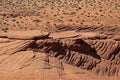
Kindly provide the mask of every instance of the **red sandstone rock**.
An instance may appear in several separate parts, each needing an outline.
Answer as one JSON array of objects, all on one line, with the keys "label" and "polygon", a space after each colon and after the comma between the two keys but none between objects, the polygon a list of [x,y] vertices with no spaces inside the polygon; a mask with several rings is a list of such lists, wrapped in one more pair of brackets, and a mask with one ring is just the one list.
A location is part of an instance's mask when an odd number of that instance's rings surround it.
[{"label": "red sandstone rock", "polygon": [[[16,37],[6,38],[0,38],[0,79],[5,80],[6,78],[2,75],[6,74],[12,80],[19,78],[18,80],[25,80],[25,78],[32,80],[32,79],[41,80],[39,79],[50,80],[60,80],[58,79],[65,80],[69,80],[74,79],[79,80],[80,77],[82,79],[80,80],[88,79],[95,80],[98,78],[93,74],[96,74],[103,77],[102,80],[108,80],[103,76],[110,77],[110,79],[111,79],[115,78],[119,80],[119,75],[120,69],[119,64],[120,66],[120,42],[112,39],[108,39],[102,38],[98,41],[98,37],[96,38],[99,34],[99,39],[101,36],[101,34],[89,33],[85,33],[70,31],[66,32],[56,33],[54,33],[49,36],[54,38],[47,38],[43,39],[37,38],[34,41],[31,37],[23,38],[27,36],[17,38]],[[94,78],[89,76],[86,77],[88,78],[81,77],[89,74],[90,76],[90,74],[94,75]],[[81,69],[88,70],[87,72],[83,71],[84,73],[85,74],[81,73]],[[62,35],[69,32],[68,37],[64,35]],[[74,66],[78,67],[77,68],[73,67],[69,67],[71,66],[70,65]],[[29,77],[23,77],[24,74]],[[11,72],[12,73],[8,74],[7,74],[10,70]],[[20,76],[16,74],[21,73]],[[21,35],[20,33],[16,35]],[[84,37],[86,37],[87,36],[86,40]],[[30,40],[25,40],[25,39],[29,39]],[[69,64],[67,66],[66,63]],[[32,76],[28,76],[30,74]],[[65,64],[64,66],[63,63],[65,63]],[[92,36],[90,35],[93,34]]]}]

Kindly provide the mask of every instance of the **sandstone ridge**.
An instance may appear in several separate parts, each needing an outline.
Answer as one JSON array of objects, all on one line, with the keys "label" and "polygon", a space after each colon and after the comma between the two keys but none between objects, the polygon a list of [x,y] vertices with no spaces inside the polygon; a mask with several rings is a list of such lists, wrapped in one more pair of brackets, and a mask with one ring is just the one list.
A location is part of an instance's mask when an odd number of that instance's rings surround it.
[{"label": "sandstone ridge", "polygon": [[[10,80],[26,80],[26,77],[27,78],[31,80],[38,80],[42,79],[46,80],[89,80],[87,79],[94,80],[98,80],[97,77],[101,77],[98,79],[103,80],[119,80],[120,76],[120,41],[112,38],[108,38],[109,36],[100,33],[94,32],[86,32],[66,31],[54,33],[43,32],[36,30],[32,30],[34,31],[21,31],[23,32],[17,31],[12,31],[4,33],[4,32],[0,34],[0,72],[1,76],[0,77],[2,80],[6,80],[6,77],[1,75],[5,74],[10,77]],[[20,77],[24,75],[21,74],[25,74],[28,76],[24,77]],[[82,76],[87,76],[85,75],[89,75],[86,79]],[[20,75],[16,75],[16,73],[21,73]],[[6,73],[9,72],[11,73],[11,75]],[[32,77],[28,75],[33,75],[33,77]],[[82,72],[86,74],[84,74],[80,73]],[[93,74],[92,76],[90,75]]]}]

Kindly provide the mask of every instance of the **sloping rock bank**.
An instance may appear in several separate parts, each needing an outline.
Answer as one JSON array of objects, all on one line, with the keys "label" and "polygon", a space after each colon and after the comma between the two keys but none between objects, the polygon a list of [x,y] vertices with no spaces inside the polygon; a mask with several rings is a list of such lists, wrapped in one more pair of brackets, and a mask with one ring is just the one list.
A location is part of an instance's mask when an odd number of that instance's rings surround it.
[{"label": "sloping rock bank", "polygon": [[[40,32],[42,31],[33,30],[35,31],[21,31],[23,32],[17,31],[11,31],[7,33],[1,33],[0,36],[0,71],[2,71],[2,74],[6,74],[8,72],[13,72],[14,76],[19,76],[14,74],[16,73],[14,72],[18,72],[22,74],[24,73],[28,74],[32,72],[35,72],[31,74],[36,74],[38,75],[33,78],[34,77],[28,77],[31,78],[30,80],[58,80],[80,80],[80,79],[81,78],[76,78],[77,77],[78,73],[74,78],[70,78],[70,76],[75,73],[73,73],[67,74],[66,70],[66,66],[62,64],[65,63],[72,65],[72,67],[73,71],[77,69],[73,67],[79,67],[78,68],[86,70],[91,73],[98,76],[102,76],[102,79],[99,80],[107,80],[107,79],[103,77],[107,77],[107,76],[113,80],[112,78],[119,80],[120,76],[120,41],[118,40],[112,39],[108,39],[109,36],[108,36],[104,34],[89,32],[83,32],[67,31],[56,33]],[[14,77],[8,74],[10,78],[10,80],[15,80]],[[16,80],[29,80],[25,78],[27,77],[22,78],[22,77],[18,79]],[[6,80],[6,77],[3,78],[0,76],[2,80]],[[90,79],[93,80],[97,80],[99,79],[93,78]],[[82,75],[84,76],[85,75],[81,74],[78,75]],[[81,80],[83,80],[85,79],[81,79]],[[42,75],[41,77],[39,76]]]}]

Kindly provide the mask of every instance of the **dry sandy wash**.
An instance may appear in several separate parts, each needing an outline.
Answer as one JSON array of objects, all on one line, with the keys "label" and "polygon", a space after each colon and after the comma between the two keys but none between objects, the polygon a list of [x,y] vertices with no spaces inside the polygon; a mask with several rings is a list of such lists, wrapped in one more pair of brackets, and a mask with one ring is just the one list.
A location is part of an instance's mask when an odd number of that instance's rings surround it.
[{"label": "dry sandy wash", "polygon": [[53,33],[44,32],[39,30],[33,30],[29,31],[15,31],[1,32],[0,35],[0,80],[119,80],[120,78],[120,37],[116,37],[116,38],[112,37],[110,39],[109,36],[105,34],[92,32],[82,32],[71,30],[73,31],[65,31]]}]

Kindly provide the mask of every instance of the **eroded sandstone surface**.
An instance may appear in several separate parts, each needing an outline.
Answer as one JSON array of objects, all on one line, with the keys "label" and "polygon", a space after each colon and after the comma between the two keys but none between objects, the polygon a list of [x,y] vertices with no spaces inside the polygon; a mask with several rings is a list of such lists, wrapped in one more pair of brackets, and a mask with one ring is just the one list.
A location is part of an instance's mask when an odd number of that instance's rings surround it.
[{"label": "eroded sandstone surface", "polygon": [[[94,32],[66,31],[54,33],[43,32],[36,30],[32,30],[34,31],[22,31],[20,34],[20,31],[12,31],[5,33],[0,33],[0,80],[119,80],[120,78],[120,41],[119,39],[109,38],[109,36],[101,33]],[[119,37],[118,34],[117,37]]]}]

